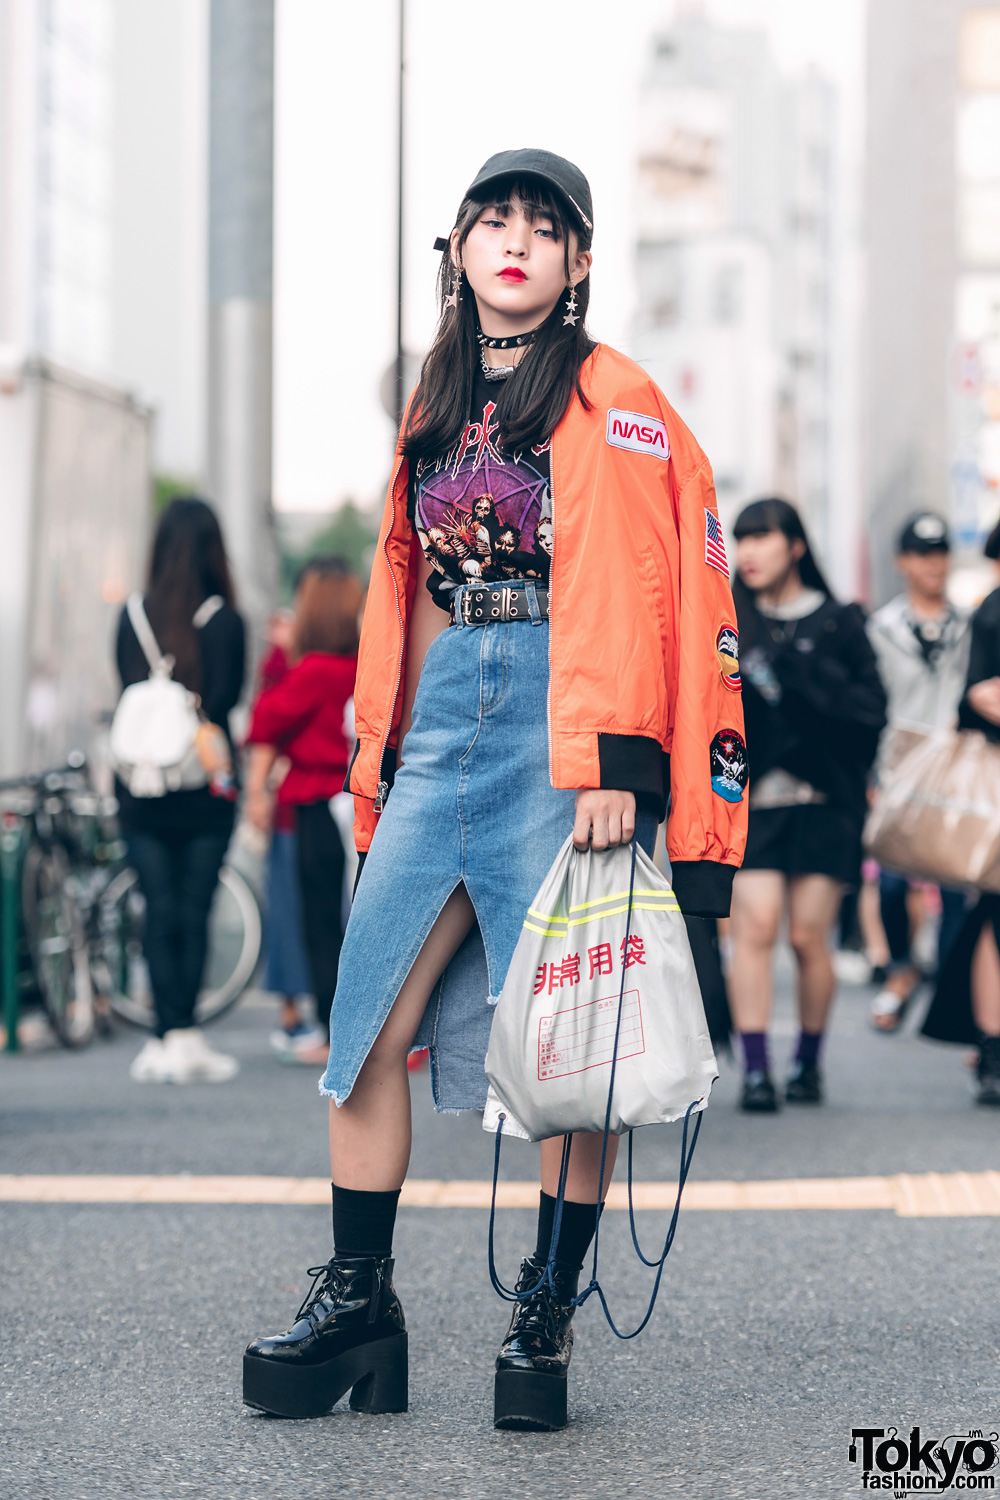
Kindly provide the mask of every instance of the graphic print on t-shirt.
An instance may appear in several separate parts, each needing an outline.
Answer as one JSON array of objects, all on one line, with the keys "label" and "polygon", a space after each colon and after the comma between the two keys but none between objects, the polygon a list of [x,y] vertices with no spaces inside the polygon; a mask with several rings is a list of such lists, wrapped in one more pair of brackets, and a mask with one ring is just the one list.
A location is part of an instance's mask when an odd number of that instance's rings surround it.
[{"label": "graphic print on t-shirt", "polygon": [[552,551],[552,505],[549,481],[549,441],[519,454],[502,454],[497,444],[498,428],[494,392],[482,381],[476,379],[472,417],[456,447],[441,461],[419,461],[416,470],[415,528],[426,559],[439,575],[457,585],[531,577],[547,585]]}]

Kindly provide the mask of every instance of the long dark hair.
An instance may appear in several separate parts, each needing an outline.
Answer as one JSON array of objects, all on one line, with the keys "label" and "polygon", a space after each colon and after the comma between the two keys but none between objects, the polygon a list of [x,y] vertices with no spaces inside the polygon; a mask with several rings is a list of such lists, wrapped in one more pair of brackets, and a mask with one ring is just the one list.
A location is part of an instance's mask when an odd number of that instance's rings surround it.
[{"label": "long dark hair", "polygon": [[[779,497],[764,497],[745,506],[738,515],[733,530],[736,541],[747,536],[780,531],[789,542],[802,541],[805,550],[797,563],[798,572],[804,587],[821,591],[828,598],[833,598],[832,592],[815,558],[800,515],[793,505]],[[731,585],[744,647],[752,645],[759,619],[755,592],[745,584],[737,571]]]},{"label": "long dark hair", "polygon": [[[424,361],[402,447],[407,459],[436,458],[452,450],[469,420],[474,371],[479,359],[477,303],[464,271],[459,275],[460,295],[456,308],[444,305],[455,277],[450,245],[443,251],[438,274],[439,321],[435,339]],[[565,325],[562,296],[518,364],[516,373],[504,380],[497,397],[498,441],[512,453],[551,436],[575,392],[586,409],[591,407],[580,385],[580,369],[595,346],[585,327],[590,288],[589,275],[576,285],[578,323]],[[591,234],[571,216],[569,208],[556,193],[539,181],[513,176],[461,201],[456,220],[458,258],[469,234],[484,209],[494,205],[505,216],[515,200],[529,219],[548,216],[564,249],[567,284],[570,276],[570,236],[575,233],[580,250],[590,248]]]},{"label": "long dark hair", "polygon": [[154,535],[145,600],[146,612],[162,652],[174,656],[174,677],[195,693],[202,689],[201,657],[197,630],[192,619],[204,600],[217,594],[230,604],[234,602],[233,586],[219,522],[212,508],[198,497],[175,497],[162,512]]}]

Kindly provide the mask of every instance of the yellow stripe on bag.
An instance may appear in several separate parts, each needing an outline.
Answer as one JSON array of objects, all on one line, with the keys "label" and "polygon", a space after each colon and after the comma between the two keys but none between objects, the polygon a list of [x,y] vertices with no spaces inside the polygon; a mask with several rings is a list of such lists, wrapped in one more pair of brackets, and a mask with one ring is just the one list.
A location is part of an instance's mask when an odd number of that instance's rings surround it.
[{"label": "yellow stripe on bag", "polygon": [[[578,911],[605,904],[613,900],[619,900],[629,895],[628,889],[591,901],[574,905],[569,908],[570,912]],[[634,888],[633,895],[638,896],[642,895],[651,896],[673,897],[672,889],[654,888]]]},{"label": "yellow stripe on bag", "polygon": [[[552,924],[544,929],[525,919],[523,926],[544,936],[565,936],[570,928],[597,923],[605,918],[628,912],[628,902],[610,910],[592,914],[584,917],[570,919],[548,918],[541,914],[529,909],[529,914]],[[680,906],[672,896],[656,902],[632,902],[633,910],[641,910],[671,912],[680,912]]]}]

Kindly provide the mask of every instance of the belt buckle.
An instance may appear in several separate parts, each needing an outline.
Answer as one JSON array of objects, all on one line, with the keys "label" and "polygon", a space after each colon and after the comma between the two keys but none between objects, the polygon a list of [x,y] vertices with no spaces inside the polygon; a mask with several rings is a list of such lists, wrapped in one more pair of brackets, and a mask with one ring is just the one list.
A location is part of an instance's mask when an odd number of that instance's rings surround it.
[{"label": "belt buckle", "polygon": [[471,590],[466,589],[462,591],[460,602],[460,611],[463,624],[469,625],[471,621]]}]

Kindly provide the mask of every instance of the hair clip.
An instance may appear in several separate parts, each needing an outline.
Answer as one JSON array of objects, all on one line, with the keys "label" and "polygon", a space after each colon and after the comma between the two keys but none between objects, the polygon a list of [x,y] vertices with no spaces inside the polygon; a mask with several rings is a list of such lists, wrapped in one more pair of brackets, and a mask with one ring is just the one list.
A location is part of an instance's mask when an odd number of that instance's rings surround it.
[{"label": "hair clip", "polygon": [[451,239],[443,237],[436,237],[433,246],[434,250],[438,252],[443,252],[449,249]]}]

